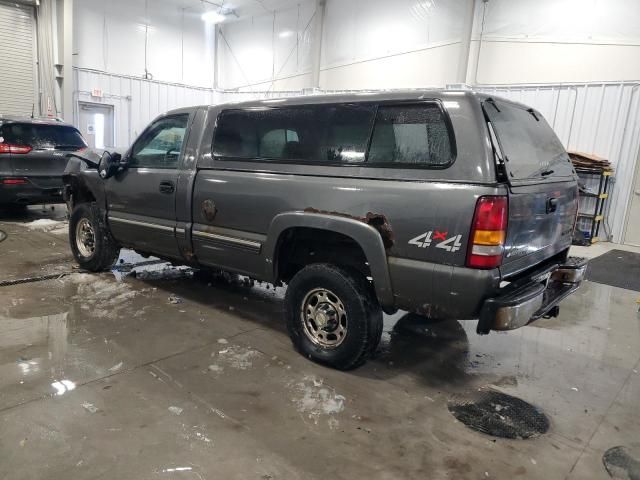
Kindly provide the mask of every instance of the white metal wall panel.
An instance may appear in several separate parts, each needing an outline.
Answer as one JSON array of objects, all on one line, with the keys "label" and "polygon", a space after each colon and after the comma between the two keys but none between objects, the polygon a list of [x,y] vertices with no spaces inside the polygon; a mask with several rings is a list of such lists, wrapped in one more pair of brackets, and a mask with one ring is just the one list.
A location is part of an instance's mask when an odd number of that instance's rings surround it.
[{"label": "white metal wall panel", "polygon": [[326,7],[325,30],[323,36],[323,52],[322,69],[425,49],[431,46],[461,41],[462,35],[464,13],[467,8],[466,0],[452,0],[441,2],[426,0],[396,0],[392,2],[385,0],[352,0],[348,2],[337,0],[328,0]]},{"label": "white metal wall panel", "polygon": [[[486,4],[483,37],[490,39],[503,40],[566,42],[607,43],[640,43],[640,32],[637,27],[640,20],[640,2],[633,0],[539,0],[533,2],[528,0],[492,0]],[[485,6],[482,2],[478,2],[475,31],[480,32],[482,21],[481,11]]]},{"label": "white metal wall panel", "polygon": [[143,76],[146,67],[153,79],[166,82],[173,82],[205,87],[213,87],[213,26],[202,21],[201,16],[207,7],[205,3],[193,1],[183,2],[172,1],[112,0],[76,0],[74,4],[74,63],[79,67],[110,72],[123,75]]},{"label": "white metal wall panel", "polygon": [[[188,106],[219,103],[219,94],[212,89],[187,86],[163,82],[146,80],[129,76],[104,73],[83,69],[74,69],[76,90],[75,94],[76,108],[78,101],[110,105],[114,106],[114,122],[115,142],[117,146],[127,147],[155,117],[171,109]],[[102,98],[97,98],[90,95],[94,89],[102,90]],[[74,123],[78,124],[78,111],[74,115]]]},{"label": "white metal wall panel", "polygon": [[33,7],[14,3],[5,3],[0,0],[0,114],[19,114],[26,115],[31,114],[35,98],[35,79],[34,32],[34,14]]},{"label": "white metal wall panel", "polygon": [[315,12],[315,2],[307,0],[293,7],[250,17],[239,21],[221,25],[221,33],[219,51],[221,55],[220,60],[221,86],[230,89],[244,88],[257,86],[261,89],[273,89],[272,80],[302,77],[311,71],[311,41],[313,37],[313,25],[311,21]]},{"label": "white metal wall panel", "polygon": [[[157,81],[150,81],[130,76],[113,74],[78,68],[74,68],[75,102],[77,108],[77,101],[110,105],[114,106],[114,122],[115,142],[118,147],[128,147],[154,117],[169,110],[182,107],[198,105],[206,105],[262,98],[276,98],[301,95],[302,91],[233,92],[216,91],[210,88],[194,87]],[[101,98],[92,97],[91,92],[97,88],[103,93]],[[78,125],[79,115],[78,110],[74,111],[74,123]]]}]

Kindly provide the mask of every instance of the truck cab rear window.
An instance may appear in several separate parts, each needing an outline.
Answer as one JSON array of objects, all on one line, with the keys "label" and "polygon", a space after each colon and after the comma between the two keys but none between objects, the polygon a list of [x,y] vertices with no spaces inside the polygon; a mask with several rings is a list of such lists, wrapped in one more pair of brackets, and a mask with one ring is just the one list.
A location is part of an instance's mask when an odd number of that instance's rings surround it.
[{"label": "truck cab rear window", "polygon": [[[219,116],[213,146],[214,155],[219,158],[282,161],[296,163],[341,164],[370,164],[374,166],[403,163],[424,166],[442,166],[450,163],[452,156],[451,138],[441,109],[435,104],[423,104],[400,106],[377,106],[370,104],[315,105],[254,110],[226,110]],[[370,142],[371,146],[367,156],[367,147]]]}]

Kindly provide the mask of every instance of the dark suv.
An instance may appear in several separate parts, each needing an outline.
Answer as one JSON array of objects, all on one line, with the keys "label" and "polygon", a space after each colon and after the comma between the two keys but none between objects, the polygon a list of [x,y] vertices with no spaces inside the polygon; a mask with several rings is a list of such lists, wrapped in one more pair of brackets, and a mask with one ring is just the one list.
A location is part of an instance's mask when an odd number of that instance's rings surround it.
[{"label": "dark suv", "polygon": [[75,152],[88,147],[81,134],[75,127],[54,119],[30,119],[0,116],[0,206],[27,205],[37,203],[62,203],[62,176],[68,160],[66,156],[68,152]]}]

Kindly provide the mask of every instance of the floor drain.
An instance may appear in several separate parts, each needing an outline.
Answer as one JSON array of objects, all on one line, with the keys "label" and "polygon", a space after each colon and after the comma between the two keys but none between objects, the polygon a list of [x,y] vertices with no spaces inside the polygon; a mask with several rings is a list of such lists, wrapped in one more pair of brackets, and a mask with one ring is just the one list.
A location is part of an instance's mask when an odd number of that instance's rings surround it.
[{"label": "floor drain", "polygon": [[477,392],[471,396],[460,396],[452,398],[448,405],[449,411],[461,422],[470,428],[493,436],[512,439],[525,439],[535,437],[547,432],[549,428],[549,420],[542,412],[532,405],[518,398],[495,391]]},{"label": "floor drain", "polygon": [[7,238],[7,234],[4,231],[0,230],[0,242],[1,242]]},{"label": "floor drain", "polygon": [[603,463],[610,476],[615,479],[628,480],[640,480],[640,461],[632,456],[624,446],[617,446],[607,450],[603,456]]}]

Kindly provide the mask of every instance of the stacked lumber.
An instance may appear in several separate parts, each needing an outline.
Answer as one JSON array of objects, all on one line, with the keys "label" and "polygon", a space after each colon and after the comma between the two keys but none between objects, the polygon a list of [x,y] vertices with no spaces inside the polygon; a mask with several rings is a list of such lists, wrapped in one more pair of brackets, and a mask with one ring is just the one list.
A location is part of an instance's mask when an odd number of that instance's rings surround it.
[{"label": "stacked lumber", "polygon": [[606,171],[612,171],[611,163],[607,160],[594,154],[590,154],[581,152],[568,152],[570,158],[575,168],[585,168],[601,170]]}]

